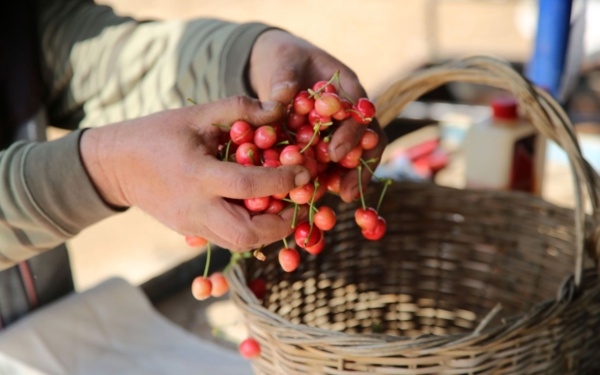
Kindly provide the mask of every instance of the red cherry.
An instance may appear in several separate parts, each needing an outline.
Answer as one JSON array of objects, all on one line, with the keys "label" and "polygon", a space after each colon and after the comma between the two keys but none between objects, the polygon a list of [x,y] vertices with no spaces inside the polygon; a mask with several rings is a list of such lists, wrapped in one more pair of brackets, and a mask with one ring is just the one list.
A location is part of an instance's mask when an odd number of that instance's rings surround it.
[{"label": "red cherry", "polygon": [[302,165],[304,162],[304,156],[300,152],[301,150],[299,146],[295,145],[289,145],[284,147],[280,154],[280,161],[282,165]]},{"label": "red cherry", "polygon": [[373,240],[373,241],[381,239],[385,234],[387,230],[387,226],[386,221],[382,217],[378,217],[377,222],[375,228],[371,230],[367,230],[363,229],[361,232],[364,237],[369,240]]},{"label": "red cherry", "polygon": [[314,109],[308,114],[308,120],[309,124],[313,127],[317,124],[319,126],[319,130],[323,130],[330,126],[326,124],[331,124],[332,120],[331,116],[324,116],[320,114]]},{"label": "red cherry", "polygon": [[280,153],[280,152],[273,148],[269,148],[262,151],[262,159],[265,160],[275,160],[279,161]]},{"label": "red cherry", "polygon": [[268,125],[264,125],[256,129],[254,135],[254,143],[258,148],[263,149],[268,149],[272,147],[276,143],[277,139],[277,134],[274,127]]},{"label": "red cherry", "polygon": [[370,123],[374,117],[376,112],[375,106],[371,101],[366,98],[359,98],[357,102],[352,106],[350,113],[354,120],[360,124],[365,125]]},{"label": "red cherry", "polygon": [[282,165],[280,161],[278,160],[266,159],[268,160],[264,160],[262,164],[265,168],[266,167],[276,168]]},{"label": "red cherry", "polygon": [[191,290],[193,295],[195,299],[200,300],[205,300],[211,296],[212,287],[212,283],[207,277],[201,276],[197,276],[192,282]]},{"label": "red cherry", "polygon": [[307,246],[305,249],[307,252],[313,255],[316,255],[322,252],[325,246],[325,240],[323,235],[321,232],[321,236],[317,243],[311,246]]},{"label": "red cherry", "polygon": [[270,200],[269,206],[264,210],[264,213],[269,214],[277,214],[282,211],[285,207],[284,203],[281,199],[277,199],[272,197]]},{"label": "red cherry", "polygon": [[322,116],[331,116],[338,112],[342,107],[341,101],[337,94],[333,93],[326,93],[321,94],[315,101],[314,106],[315,111]]},{"label": "red cherry", "polygon": [[330,157],[328,148],[329,146],[329,141],[324,139],[323,139],[318,143],[316,144],[315,149],[315,154],[316,160],[320,162],[321,163],[327,163],[331,162],[331,158]]},{"label": "red cherry", "polygon": [[352,104],[351,102],[347,100],[342,98],[341,101],[341,108],[336,113],[332,115],[332,118],[338,121],[342,121],[350,117],[352,115],[347,110],[352,108]]},{"label": "red cherry", "polygon": [[305,90],[298,92],[293,101],[294,112],[300,115],[305,115],[309,113],[314,107],[315,102],[314,98],[310,98],[309,92]]},{"label": "red cherry", "polygon": [[224,295],[228,292],[229,288],[228,282],[224,275],[220,272],[215,272],[208,277],[212,285],[211,296],[216,297],[220,297]]},{"label": "red cherry", "polygon": [[320,229],[316,227],[311,227],[309,222],[301,222],[296,228],[294,232],[294,237],[297,245],[303,248],[309,247],[314,245],[321,239],[322,233]]},{"label": "red cherry", "polygon": [[231,126],[230,132],[229,133],[232,141],[237,144],[240,144],[248,142],[252,142],[254,135],[254,130],[250,124],[243,120],[239,120],[234,122]]},{"label": "red cherry", "polygon": [[201,247],[206,246],[208,242],[205,238],[197,236],[185,236],[185,240],[189,247]]},{"label": "red cherry", "polygon": [[309,124],[305,124],[300,127],[296,132],[296,140],[298,144],[306,144],[311,143],[311,145],[315,145],[320,141],[319,130],[317,130],[315,136],[315,131],[313,127]]},{"label": "red cherry", "polygon": [[281,266],[284,271],[288,272],[292,272],[297,269],[300,263],[300,255],[296,249],[292,248],[284,248],[279,251],[278,255],[278,259]]},{"label": "red cherry", "polygon": [[247,142],[239,145],[237,149],[235,154],[236,162],[243,165],[260,165],[260,156],[258,147],[252,143]]},{"label": "red cherry", "polygon": [[301,126],[308,123],[308,117],[305,115],[301,115],[293,112],[289,114],[288,119],[287,125],[288,129],[292,130],[296,130]]},{"label": "red cherry", "polygon": [[305,204],[309,203],[312,198],[314,191],[314,184],[310,182],[302,186],[297,187],[293,189],[289,192],[289,196],[291,200],[295,203],[300,204]]},{"label": "red cherry", "polygon": [[324,231],[328,231],[332,229],[335,225],[336,221],[336,215],[332,208],[328,206],[322,206],[318,208],[318,210],[313,217],[313,221],[315,226]]},{"label": "red cherry", "polygon": [[266,210],[269,205],[271,198],[268,196],[266,197],[246,198],[243,200],[246,207],[249,211],[254,212],[261,212],[265,210]]},{"label": "red cherry", "polygon": [[370,150],[376,147],[379,141],[379,135],[373,129],[367,128],[361,137],[360,141],[360,145],[363,149],[364,150]]},{"label": "red cherry", "polygon": [[238,348],[239,352],[243,358],[248,359],[254,359],[260,356],[261,350],[260,344],[255,339],[251,338],[247,338],[241,342]]},{"label": "red cherry", "polygon": [[340,165],[346,168],[350,169],[358,167],[360,164],[360,159],[362,156],[363,149],[358,145],[349,151],[339,162]]},{"label": "red cherry", "polygon": [[374,229],[377,224],[378,218],[378,214],[376,210],[371,207],[367,207],[365,210],[361,207],[355,210],[355,221],[359,227],[363,230],[370,231]]},{"label": "red cherry", "polygon": [[258,299],[262,299],[266,293],[267,289],[265,280],[261,278],[251,280],[247,283],[249,288]]},{"label": "red cherry", "polygon": [[335,93],[337,92],[336,88],[332,84],[327,81],[318,81],[313,85],[312,90],[315,92],[319,92],[319,90],[322,90],[321,93]]}]

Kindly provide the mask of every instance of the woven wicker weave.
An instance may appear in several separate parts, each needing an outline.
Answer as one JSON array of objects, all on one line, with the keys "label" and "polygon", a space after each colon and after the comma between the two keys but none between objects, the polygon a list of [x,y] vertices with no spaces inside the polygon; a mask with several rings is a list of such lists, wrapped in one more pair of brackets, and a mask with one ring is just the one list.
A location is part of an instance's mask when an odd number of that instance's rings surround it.
[{"label": "woven wicker weave", "polygon": [[[228,273],[233,301],[242,311],[251,335],[261,343],[262,353],[252,364],[256,374],[336,374],[600,374],[600,288],[594,262],[584,259],[584,249],[593,260],[598,252],[598,219],[597,176],[581,156],[569,121],[560,108],[548,95],[531,87],[521,76],[501,61],[484,57],[476,57],[421,71],[391,86],[377,102],[380,123],[386,124],[399,114],[406,104],[443,83],[454,81],[484,84],[508,90],[515,95],[541,133],[559,143],[569,156],[575,173],[577,205],[575,210],[558,207],[525,193],[453,189],[425,183],[396,182],[390,186],[381,213],[387,220],[388,232],[382,240],[375,242],[365,240],[356,226],[353,214],[359,203],[344,204],[337,197],[327,197],[325,203],[337,209],[338,221],[333,231],[327,233],[327,248],[316,257],[303,252],[300,268],[291,274],[281,270],[276,255],[280,244],[265,249],[266,262],[250,259],[237,263]],[[262,277],[267,283],[267,294],[259,301],[247,287],[247,281]],[[382,187],[372,183],[366,199],[373,205]],[[591,215],[583,215],[583,197],[590,197]]]}]

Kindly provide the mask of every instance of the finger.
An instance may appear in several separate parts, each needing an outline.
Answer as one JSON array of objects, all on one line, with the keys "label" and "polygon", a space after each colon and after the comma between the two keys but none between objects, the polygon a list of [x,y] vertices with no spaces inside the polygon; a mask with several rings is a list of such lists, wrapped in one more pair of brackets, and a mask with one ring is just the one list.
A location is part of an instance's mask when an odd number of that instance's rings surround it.
[{"label": "finger", "polygon": [[243,120],[255,125],[261,125],[273,123],[281,119],[285,112],[285,108],[281,103],[273,101],[262,102],[255,99],[243,96],[234,96],[215,102],[199,106],[192,106],[192,117],[190,121],[191,126],[199,131],[204,124],[202,123],[208,119],[213,123],[218,124],[230,124],[237,120]]},{"label": "finger", "polygon": [[215,195],[228,198],[238,199],[262,197],[289,192],[293,188],[304,185],[310,181],[310,174],[308,170],[302,166],[282,166],[275,168],[267,168],[260,166],[244,166],[240,164],[229,162],[222,162],[215,159],[202,165],[202,170],[199,178],[204,181],[212,181],[206,186],[206,190]]},{"label": "finger", "polygon": [[210,218],[211,222],[211,230],[215,237],[219,245],[233,251],[238,252],[252,250],[277,241],[290,235],[293,231],[292,224],[294,215],[293,210],[288,209],[279,215],[270,214],[250,215],[244,207],[221,199],[220,203]]},{"label": "finger", "polygon": [[[271,76],[270,89],[268,95],[268,100],[276,101],[282,103],[288,103],[293,100],[294,97],[298,91],[300,86],[299,78],[301,74],[302,67],[300,67],[297,62],[292,65],[280,65],[276,71]],[[261,98],[259,93],[259,98]]]}]

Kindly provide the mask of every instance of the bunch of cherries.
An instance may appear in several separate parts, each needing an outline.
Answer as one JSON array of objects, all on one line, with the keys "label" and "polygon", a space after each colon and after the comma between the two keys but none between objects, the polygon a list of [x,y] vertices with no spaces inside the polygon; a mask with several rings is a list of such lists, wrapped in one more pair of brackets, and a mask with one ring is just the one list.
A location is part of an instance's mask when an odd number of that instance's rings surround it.
[{"label": "bunch of cherries", "polygon": [[[354,102],[344,92],[339,82],[339,76],[337,72],[329,81],[318,81],[310,89],[299,91],[288,106],[285,118],[282,122],[256,127],[245,121],[239,120],[227,127],[219,147],[219,156],[221,160],[249,166],[260,166],[275,168],[284,165],[303,165],[311,174],[311,181],[284,194],[244,199],[240,201],[251,214],[278,214],[287,207],[295,207],[293,224],[295,245],[313,255],[318,254],[325,248],[325,233],[335,227],[336,215],[332,208],[325,205],[317,206],[317,202],[327,193],[339,194],[342,177],[351,169],[358,169],[359,195],[362,204],[355,212],[355,220],[365,238],[375,240],[381,239],[387,230],[386,221],[378,213],[389,180],[381,193],[377,208],[366,206],[361,181],[362,169],[366,168],[373,174],[371,166],[377,160],[363,160],[363,152],[375,148],[379,141],[378,133],[367,127],[376,115],[375,105],[368,99],[363,97]],[[332,161],[329,154],[329,143],[335,130],[343,125],[342,121],[351,117],[359,124],[366,125],[360,141],[346,156],[337,162]],[[196,278],[192,284],[192,294],[199,300],[222,295],[227,291],[226,281],[220,272],[207,276],[208,266],[204,275]],[[292,272],[298,268],[300,261],[300,254],[295,246],[289,246],[285,238],[277,256],[283,271]],[[201,237],[185,237],[189,246],[203,246],[208,243]],[[306,220],[299,221],[297,213],[302,206],[307,207],[309,214]],[[251,253],[261,261],[266,257],[259,248]],[[253,347],[252,353],[259,353],[254,344],[243,342],[240,348]]]}]

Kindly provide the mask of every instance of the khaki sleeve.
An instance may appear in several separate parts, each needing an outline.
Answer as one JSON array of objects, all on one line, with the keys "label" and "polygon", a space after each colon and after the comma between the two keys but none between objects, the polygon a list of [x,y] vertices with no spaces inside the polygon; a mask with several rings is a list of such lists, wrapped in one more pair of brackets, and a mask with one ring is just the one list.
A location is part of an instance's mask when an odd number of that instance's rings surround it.
[{"label": "khaki sleeve", "polygon": [[60,2],[46,6],[40,24],[45,72],[50,88],[50,124],[69,128],[94,127],[163,110],[189,105],[188,98],[200,103],[205,103],[233,95],[252,95],[247,88],[245,71],[253,43],[258,36],[271,27],[258,23],[239,24],[216,19],[171,20],[167,21],[140,21],[116,15],[110,8],[83,1],[75,1],[66,6]]},{"label": "khaki sleeve", "polygon": [[79,140],[82,130],[78,130],[58,140],[41,143],[18,142],[0,153],[0,270],[13,265],[17,262],[33,256],[40,252],[54,247],[77,234],[81,230],[118,212],[105,204],[97,193],[86,172],[79,156]]}]

